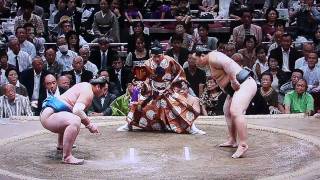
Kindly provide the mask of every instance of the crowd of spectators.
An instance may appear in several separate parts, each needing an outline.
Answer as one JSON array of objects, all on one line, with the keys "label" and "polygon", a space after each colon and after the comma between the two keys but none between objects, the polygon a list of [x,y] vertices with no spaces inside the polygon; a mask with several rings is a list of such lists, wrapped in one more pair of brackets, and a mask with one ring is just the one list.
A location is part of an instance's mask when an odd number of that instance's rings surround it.
[{"label": "crowd of spectators", "polygon": [[140,69],[146,59],[151,58],[150,49],[153,40],[161,40],[165,54],[174,58],[184,69],[192,95],[199,98],[203,115],[222,115],[226,96],[209,75],[208,69],[199,69],[191,56],[197,46],[203,46],[209,49],[223,52],[242,66],[251,69],[259,88],[256,95],[248,109],[247,114],[305,113],[309,115],[320,112],[320,67],[318,59],[320,52],[320,8],[318,0],[245,0],[146,0],[30,0],[0,0],[0,74],[0,118],[7,118],[14,115],[40,115],[42,101],[49,96],[58,96],[75,84],[82,82],[89,82],[93,77],[102,76],[108,80],[106,91],[101,98],[96,97],[87,113],[91,116],[125,115],[129,110],[130,102],[135,94],[134,84],[135,78],[144,72]]}]

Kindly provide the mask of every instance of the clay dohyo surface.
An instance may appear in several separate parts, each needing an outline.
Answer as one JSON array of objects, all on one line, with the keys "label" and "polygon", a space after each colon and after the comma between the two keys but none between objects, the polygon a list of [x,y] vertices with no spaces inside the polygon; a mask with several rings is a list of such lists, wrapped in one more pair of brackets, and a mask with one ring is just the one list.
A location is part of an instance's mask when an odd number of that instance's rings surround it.
[{"label": "clay dohyo surface", "polygon": [[279,175],[296,171],[305,167],[320,159],[320,152],[318,147],[311,143],[288,135],[257,130],[249,129],[249,150],[244,158],[236,159],[230,158],[235,148],[221,148],[217,146],[226,139],[226,126],[199,125],[199,127],[207,132],[206,136],[182,135],[170,133],[132,132],[115,132],[116,126],[99,127],[103,135],[92,135],[85,129],[81,129],[80,134],[76,141],[77,147],[73,152],[75,157],[86,159],[85,164],[81,166],[66,165],[61,163],[62,153],[55,150],[57,134],[49,133],[41,134],[9,143],[0,148],[0,169],[22,176],[44,179],[165,179],[253,179]]}]

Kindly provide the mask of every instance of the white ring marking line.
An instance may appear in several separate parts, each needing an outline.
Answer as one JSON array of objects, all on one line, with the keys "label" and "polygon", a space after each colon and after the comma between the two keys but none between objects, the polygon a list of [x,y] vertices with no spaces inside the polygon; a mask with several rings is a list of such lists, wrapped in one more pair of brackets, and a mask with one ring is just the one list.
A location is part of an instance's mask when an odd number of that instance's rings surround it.
[{"label": "white ring marking line", "polygon": [[129,148],[129,158],[132,163],[135,159],[134,154],[134,148]]},{"label": "white ring marking line", "polygon": [[188,162],[190,159],[190,152],[189,147],[184,147],[184,152],[185,158]]}]

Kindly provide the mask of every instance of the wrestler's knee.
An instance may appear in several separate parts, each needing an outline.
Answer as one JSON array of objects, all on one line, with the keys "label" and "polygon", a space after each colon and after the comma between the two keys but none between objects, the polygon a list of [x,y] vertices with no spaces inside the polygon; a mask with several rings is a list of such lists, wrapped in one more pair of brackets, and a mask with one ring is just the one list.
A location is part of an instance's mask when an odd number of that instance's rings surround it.
[{"label": "wrestler's knee", "polygon": [[240,108],[236,106],[231,106],[230,109],[229,114],[232,119],[236,118],[242,115],[243,114],[243,110]]},{"label": "wrestler's knee", "polygon": [[81,120],[80,117],[77,116],[75,117],[70,121],[69,120],[69,125],[74,126],[80,128],[81,124]]}]

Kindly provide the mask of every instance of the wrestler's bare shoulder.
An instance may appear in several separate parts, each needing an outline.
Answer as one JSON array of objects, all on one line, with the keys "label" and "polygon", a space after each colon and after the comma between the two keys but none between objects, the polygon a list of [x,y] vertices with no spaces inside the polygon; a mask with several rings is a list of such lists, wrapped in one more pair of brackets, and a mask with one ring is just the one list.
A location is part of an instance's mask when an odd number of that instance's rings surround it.
[{"label": "wrestler's bare shoulder", "polygon": [[212,64],[215,68],[220,69],[218,68],[222,67],[222,64],[228,62],[233,61],[228,56],[223,53],[217,51],[213,51],[209,53],[209,62],[211,66]]}]

